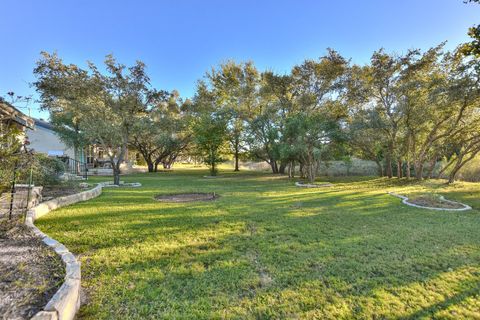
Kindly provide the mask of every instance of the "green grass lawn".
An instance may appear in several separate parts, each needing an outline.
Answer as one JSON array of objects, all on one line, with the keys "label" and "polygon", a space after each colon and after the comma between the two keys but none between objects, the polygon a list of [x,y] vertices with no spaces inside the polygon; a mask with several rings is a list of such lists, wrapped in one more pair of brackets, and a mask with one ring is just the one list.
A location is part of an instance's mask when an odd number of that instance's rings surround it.
[{"label": "green grass lawn", "polygon": [[[419,183],[374,178],[322,179],[336,184],[332,188],[304,189],[295,187],[294,182],[282,176],[250,172],[224,173],[221,179],[203,179],[207,171],[182,169],[174,172],[125,176],[122,180],[143,183],[141,188],[105,189],[99,198],[55,211],[37,221],[39,228],[66,245],[79,256],[82,264],[82,284],[86,293],[86,301],[80,312],[80,319],[366,319],[480,318],[480,184],[460,183],[447,187],[438,181]],[[387,195],[387,191],[408,194],[435,192],[470,205],[475,209],[465,212],[443,212],[407,207],[397,198]],[[222,196],[216,201],[191,203],[161,203],[154,200],[154,195],[176,192],[216,192]]]}]

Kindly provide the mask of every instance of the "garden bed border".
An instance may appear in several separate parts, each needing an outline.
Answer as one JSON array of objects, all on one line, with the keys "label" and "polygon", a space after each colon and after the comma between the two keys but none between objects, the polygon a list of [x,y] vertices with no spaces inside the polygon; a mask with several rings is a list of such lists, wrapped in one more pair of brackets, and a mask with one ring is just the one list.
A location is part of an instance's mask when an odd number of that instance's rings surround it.
[{"label": "garden bed border", "polygon": [[317,184],[312,184],[299,182],[295,182],[295,186],[305,188],[316,188],[329,187],[333,187],[333,184],[329,183]]},{"label": "garden bed border", "polygon": [[472,208],[471,206],[458,202],[445,199],[444,196],[439,196],[439,199],[446,202],[452,203],[459,204],[463,206],[463,208],[443,208],[433,207],[423,206],[412,203],[408,201],[409,198],[405,196],[392,192],[388,192],[389,195],[402,199],[402,203],[407,205],[410,206],[419,208],[432,210],[447,211],[462,211],[471,210]]},{"label": "garden bed border", "polygon": [[80,306],[81,272],[80,262],[75,257],[64,245],[45,234],[34,225],[35,220],[45,215],[55,209],[70,205],[75,203],[89,200],[100,195],[105,183],[99,183],[95,188],[72,195],[61,197],[44,202],[28,210],[25,223],[33,232],[37,236],[42,239],[42,241],[59,255],[65,265],[65,281],[43,309],[33,316],[31,320],[73,320]]}]

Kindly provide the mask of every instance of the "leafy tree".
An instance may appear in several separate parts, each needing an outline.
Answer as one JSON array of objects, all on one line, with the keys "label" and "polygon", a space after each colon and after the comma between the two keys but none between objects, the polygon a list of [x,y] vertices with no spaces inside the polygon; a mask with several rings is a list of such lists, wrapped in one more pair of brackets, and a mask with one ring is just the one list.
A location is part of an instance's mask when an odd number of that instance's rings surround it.
[{"label": "leafy tree", "polygon": [[191,140],[190,124],[191,118],[187,110],[182,110],[180,100],[177,92],[168,93],[166,92],[161,92],[158,98],[156,105],[139,118],[134,124],[130,144],[141,153],[147,164],[148,171],[153,172],[158,170],[158,166],[161,162],[165,168],[170,168],[177,157],[188,145]]},{"label": "leafy tree", "polygon": [[273,173],[280,173],[282,165],[277,163],[282,160],[287,161],[292,158],[281,157],[281,151],[282,137],[284,136],[285,122],[292,108],[293,102],[291,91],[292,87],[292,79],[289,75],[282,76],[276,75],[271,72],[264,72],[261,76],[261,85],[258,102],[252,112],[247,124],[247,143],[250,155],[253,159],[266,161],[271,167]]},{"label": "leafy tree", "polygon": [[229,141],[234,159],[234,171],[239,171],[239,157],[241,152],[245,147],[246,132],[245,131],[246,123],[251,115],[257,101],[259,81],[260,80],[259,73],[251,62],[238,64],[232,61],[229,61],[207,75],[210,84],[217,108],[223,109],[223,113],[227,116],[228,121],[227,125],[229,133]]},{"label": "leafy tree", "polygon": [[348,143],[353,152],[362,159],[374,161],[378,168],[379,177],[384,175],[383,161],[384,157],[384,147],[381,139],[379,139],[377,127],[378,119],[376,113],[371,110],[365,110],[361,109],[351,114],[347,129]]},{"label": "leafy tree", "polygon": [[[472,41],[463,45],[461,49],[464,54],[467,55],[472,55],[478,57],[480,57],[480,25],[477,25],[470,28],[469,29],[468,34],[472,39]],[[472,2],[480,4],[480,0],[468,0],[463,2],[468,3]]]},{"label": "leafy tree", "polygon": [[226,160],[223,157],[227,134],[227,121],[222,113],[212,113],[210,114],[203,114],[196,122],[193,127],[194,137],[198,152],[202,157],[204,163],[210,167],[210,174],[215,177],[218,173],[217,164]]},{"label": "leafy tree", "polygon": [[285,134],[289,138],[288,152],[293,153],[306,171],[306,176],[310,182],[314,183],[320,162],[333,150],[334,143],[340,140],[341,131],[338,119],[338,107],[335,102],[324,106],[324,110],[316,110],[309,113],[303,112],[298,113],[287,120]]},{"label": "leafy tree", "polygon": [[138,62],[133,66],[128,68],[117,62],[112,55],[107,56],[105,62],[106,74],[102,73],[93,63],[89,63],[88,70],[84,70],[74,65],[65,65],[57,56],[44,53],[42,58],[37,62],[37,66],[34,71],[38,79],[35,84],[41,95],[43,108],[49,110],[53,118],[62,119],[61,125],[70,129],[70,134],[62,136],[66,141],[81,140],[85,143],[96,144],[102,147],[106,152],[113,169],[115,184],[119,184],[120,176],[120,165],[124,160],[131,134],[135,121],[151,107],[153,93],[149,88],[149,79],[145,71],[145,66],[142,62]]},{"label": "leafy tree", "polygon": [[64,143],[73,148],[77,152],[88,144],[89,142],[81,129],[81,122],[89,119],[84,119],[85,115],[83,111],[88,103],[87,96],[94,94],[93,90],[96,90],[88,71],[84,70],[73,64],[67,65],[55,54],[50,54],[42,51],[41,57],[37,62],[34,71],[37,81],[33,83],[40,95],[42,109],[49,111],[50,119],[55,131]]},{"label": "leafy tree", "polygon": [[450,110],[454,110],[454,115],[449,121],[449,125],[448,136],[443,140],[443,144],[447,144],[453,149],[453,153],[447,166],[453,165],[449,173],[449,183],[454,182],[460,169],[480,152],[480,133],[478,129],[480,126],[480,116],[479,112],[480,104],[480,71],[478,59],[470,58],[466,59],[457,53],[453,55],[449,55],[450,65],[454,65],[446,70],[449,78],[449,84],[447,94]]},{"label": "leafy tree", "polygon": [[201,157],[204,163],[210,167],[210,172],[212,176],[216,175],[218,170],[216,165],[226,160],[222,157],[226,152],[225,147],[229,138],[228,131],[228,125],[229,117],[225,114],[225,110],[218,108],[215,94],[208,87],[206,81],[199,81],[197,85],[197,90],[192,103],[189,107],[191,108],[191,113],[194,119],[192,129],[192,135],[196,154]]},{"label": "leafy tree", "polygon": [[349,62],[333,50],[329,50],[327,55],[317,61],[307,60],[301,65],[294,67],[292,71],[294,97],[294,111],[287,120],[285,137],[288,141],[286,145],[289,151],[283,153],[290,156],[296,153],[297,159],[305,170],[308,179],[313,182],[316,176],[319,162],[328,147],[333,146],[341,135],[341,121],[346,115],[345,105],[340,101],[346,89],[345,82]]}]

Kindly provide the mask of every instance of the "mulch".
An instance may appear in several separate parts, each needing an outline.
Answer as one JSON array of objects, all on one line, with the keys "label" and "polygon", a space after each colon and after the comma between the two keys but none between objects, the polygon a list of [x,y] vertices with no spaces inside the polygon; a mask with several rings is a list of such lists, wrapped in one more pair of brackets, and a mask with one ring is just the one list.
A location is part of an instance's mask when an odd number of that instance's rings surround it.
[{"label": "mulch", "polygon": [[455,203],[444,201],[438,198],[436,198],[429,196],[419,196],[412,199],[407,200],[413,204],[422,206],[427,207],[437,208],[450,209],[460,209],[464,206],[458,203]]},{"label": "mulch", "polygon": [[43,188],[42,193],[42,197],[47,199],[52,198],[56,198],[64,196],[72,195],[80,192],[85,190],[83,190],[77,187],[68,187],[60,185],[61,186],[47,186]]},{"label": "mulch", "polygon": [[45,306],[63,282],[65,274],[63,263],[58,255],[50,249],[23,224],[18,220],[10,221],[6,219],[0,219],[0,319],[29,319]]}]

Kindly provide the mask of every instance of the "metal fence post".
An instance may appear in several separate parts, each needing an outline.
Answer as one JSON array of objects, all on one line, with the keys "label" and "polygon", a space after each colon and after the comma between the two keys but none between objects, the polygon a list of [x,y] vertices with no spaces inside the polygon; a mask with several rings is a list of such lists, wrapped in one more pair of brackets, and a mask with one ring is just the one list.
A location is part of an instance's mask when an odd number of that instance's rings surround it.
[{"label": "metal fence post", "polygon": [[11,195],[9,213],[9,220],[13,219],[12,218],[12,215],[14,202],[14,198],[16,191],[15,185],[16,183],[16,173],[18,162],[19,161],[16,161],[13,170],[13,177],[11,191]]},{"label": "metal fence post", "polygon": [[25,222],[27,214],[29,208],[29,204],[33,187],[33,170],[31,167],[30,172],[28,187],[27,196],[25,210],[23,219]]}]

